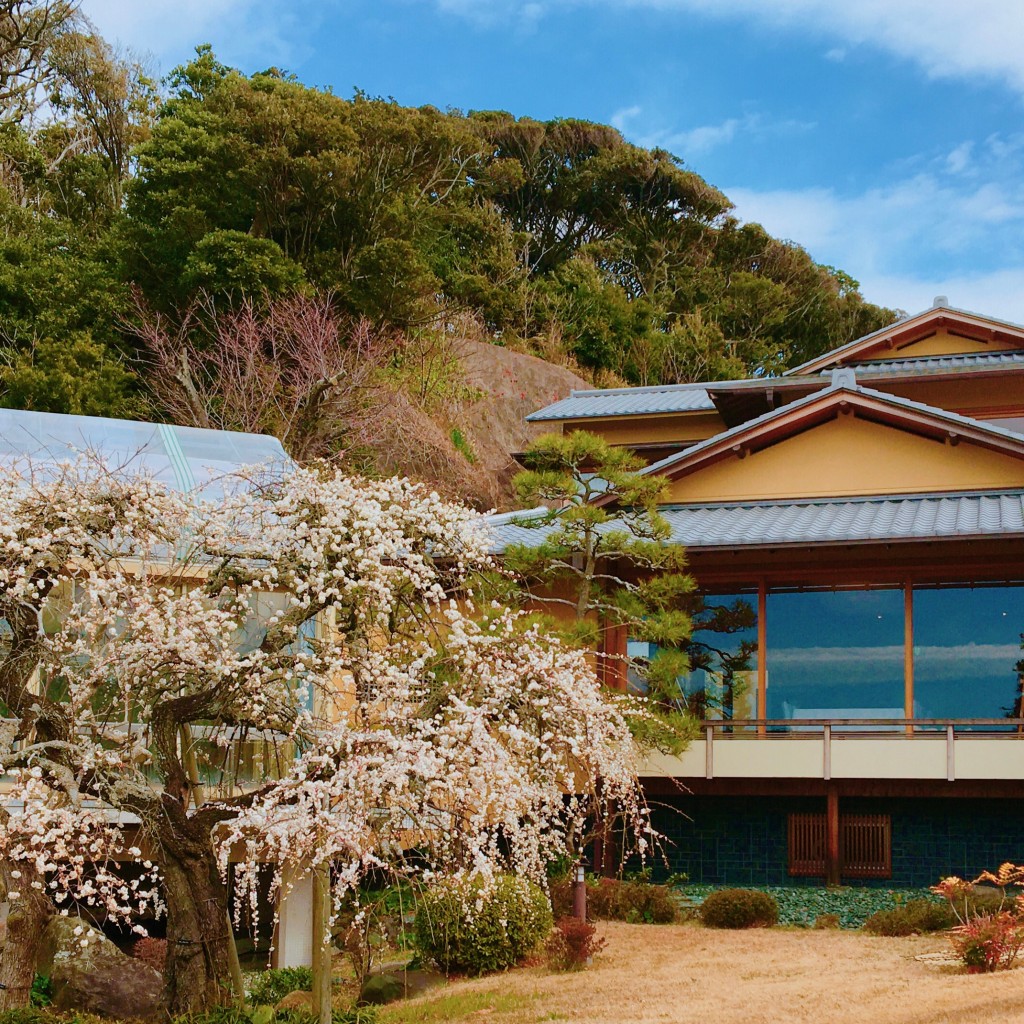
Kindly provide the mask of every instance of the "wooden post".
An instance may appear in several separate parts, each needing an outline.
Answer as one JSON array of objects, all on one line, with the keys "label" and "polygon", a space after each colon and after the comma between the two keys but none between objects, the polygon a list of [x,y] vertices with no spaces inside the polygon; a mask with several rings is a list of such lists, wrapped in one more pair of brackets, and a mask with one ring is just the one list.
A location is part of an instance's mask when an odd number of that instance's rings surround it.
[{"label": "wooden post", "polygon": [[763,578],[759,580],[757,612],[757,634],[758,638],[757,659],[757,675],[758,697],[757,717],[760,721],[757,730],[759,736],[766,736],[766,728],[763,723],[767,718],[767,674],[766,651],[766,582]]},{"label": "wooden post", "polygon": [[328,933],[330,914],[330,887],[329,870],[326,865],[321,865],[313,871],[312,939],[313,997],[314,1011],[320,1024],[331,1024],[332,1014],[332,971],[331,942]]},{"label": "wooden post", "polygon": [[[904,641],[904,714],[906,719],[914,719],[914,675],[913,652],[913,612],[912,583],[908,580],[904,585],[905,636]],[[905,728],[907,735],[914,735],[914,726],[908,722]]]},{"label": "wooden post", "polygon": [[840,884],[840,835],[838,790],[834,784],[830,784],[827,789],[826,830],[826,884],[834,886]]}]

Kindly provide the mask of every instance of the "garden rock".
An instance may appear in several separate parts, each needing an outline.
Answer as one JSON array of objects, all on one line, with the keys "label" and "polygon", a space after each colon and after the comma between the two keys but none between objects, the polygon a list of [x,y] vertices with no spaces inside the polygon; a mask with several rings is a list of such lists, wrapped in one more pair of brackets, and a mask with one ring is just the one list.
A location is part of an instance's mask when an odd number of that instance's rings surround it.
[{"label": "garden rock", "polygon": [[51,919],[44,932],[36,971],[50,977],[53,1009],[59,1011],[78,1010],[118,1019],[155,1019],[160,1015],[163,992],[163,978],[155,969],[123,953],[99,931],[80,918],[59,916]]},{"label": "garden rock", "polygon": [[359,1004],[364,1005],[381,1005],[405,998],[411,998],[445,983],[446,977],[439,972],[421,969],[407,970],[401,964],[390,970],[387,965],[383,970],[370,976],[364,983],[359,996]]},{"label": "garden rock", "polygon": [[383,1005],[404,998],[405,994],[405,985],[403,980],[399,975],[390,973],[384,973],[371,976],[364,983],[360,991],[358,1003],[362,1005]]},{"label": "garden rock", "polygon": [[314,1012],[313,993],[308,991],[296,990],[285,995],[275,1006],[275,1012],[282,1011],[289,1011]]}]

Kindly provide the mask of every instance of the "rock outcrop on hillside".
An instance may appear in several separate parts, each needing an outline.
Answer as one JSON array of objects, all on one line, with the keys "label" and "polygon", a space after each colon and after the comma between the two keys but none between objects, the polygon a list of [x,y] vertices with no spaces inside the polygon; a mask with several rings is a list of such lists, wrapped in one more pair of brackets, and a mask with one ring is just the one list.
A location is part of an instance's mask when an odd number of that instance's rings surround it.
[{"label": "rock outcrop on hillside", "polygon": [[482,340],[463,338],[454,340],[444,358],[451,365],[446,372],[444,396],[427,394],[419,401],[403,389],[379,394],[378,415],[374,417],[373,462],[376,473],[403,475],[426,483],[446,496],[468,502],[478,508],[505,510],[516,507],[511,482],[519,467],[513,456],[550,427],[544,424],[527,424],[525,418],[529,413],[567,396],[571,390],[589,387],[588,382],[565,367]]},{"label": "rock outcrop on hillside", "polygon": [[458,346],[468,385],[482,393],[481,397],[461,411],[459,420],[476,457],[478,468],[494,483],[495,507],[508,508],[513,506],[511,480],[519,467],[512,456],[527,447],[532,440],[551,429],[550,425],[526,423],[525,416],[566,396],[574,389],[585,389],[592,386],[572,371],[534,356],[480,341],[464,340]]}]

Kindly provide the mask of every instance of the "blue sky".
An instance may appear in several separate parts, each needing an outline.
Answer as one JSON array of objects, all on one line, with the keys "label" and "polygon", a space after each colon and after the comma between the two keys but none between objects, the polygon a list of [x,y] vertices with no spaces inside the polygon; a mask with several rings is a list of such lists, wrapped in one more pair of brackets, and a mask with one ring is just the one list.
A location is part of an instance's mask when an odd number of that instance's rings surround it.
[{"label": "blue sky", "polygon": [[83,0],[83,8],[105,35],[147,56],[163,73],[188,57],[196,43],[211,42],[221,59],[248,72],[275,65],[345,96],[355,87],[407,103],[466,109],[502,109],[543,119],[569,115],[617,125],[631,141],[668,148],[734,200],[737,215],[806,246],[814,258],[852,273],[870,300],[916,312],[944,293],[954,305],[1024,322],[1024,3],[1020,0],[727,0]]}]

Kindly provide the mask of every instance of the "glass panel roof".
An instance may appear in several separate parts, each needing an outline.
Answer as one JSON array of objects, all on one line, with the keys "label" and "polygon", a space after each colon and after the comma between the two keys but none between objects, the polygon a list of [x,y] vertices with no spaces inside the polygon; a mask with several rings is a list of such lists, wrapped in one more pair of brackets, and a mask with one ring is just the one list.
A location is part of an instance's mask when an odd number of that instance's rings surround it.
[{"label": "glass panel roof", "polygon": [[71,460],[84,453],[98,457],[111,468],[148,473],[176,489],[184,491],[198,490],[206,496],[219,490],[217,481],[241,466],[275,464],[281,467],[289,461],[280,441],[273,436],[105,418],[0,409],[0,463],[26,461],[36,464]]}]

